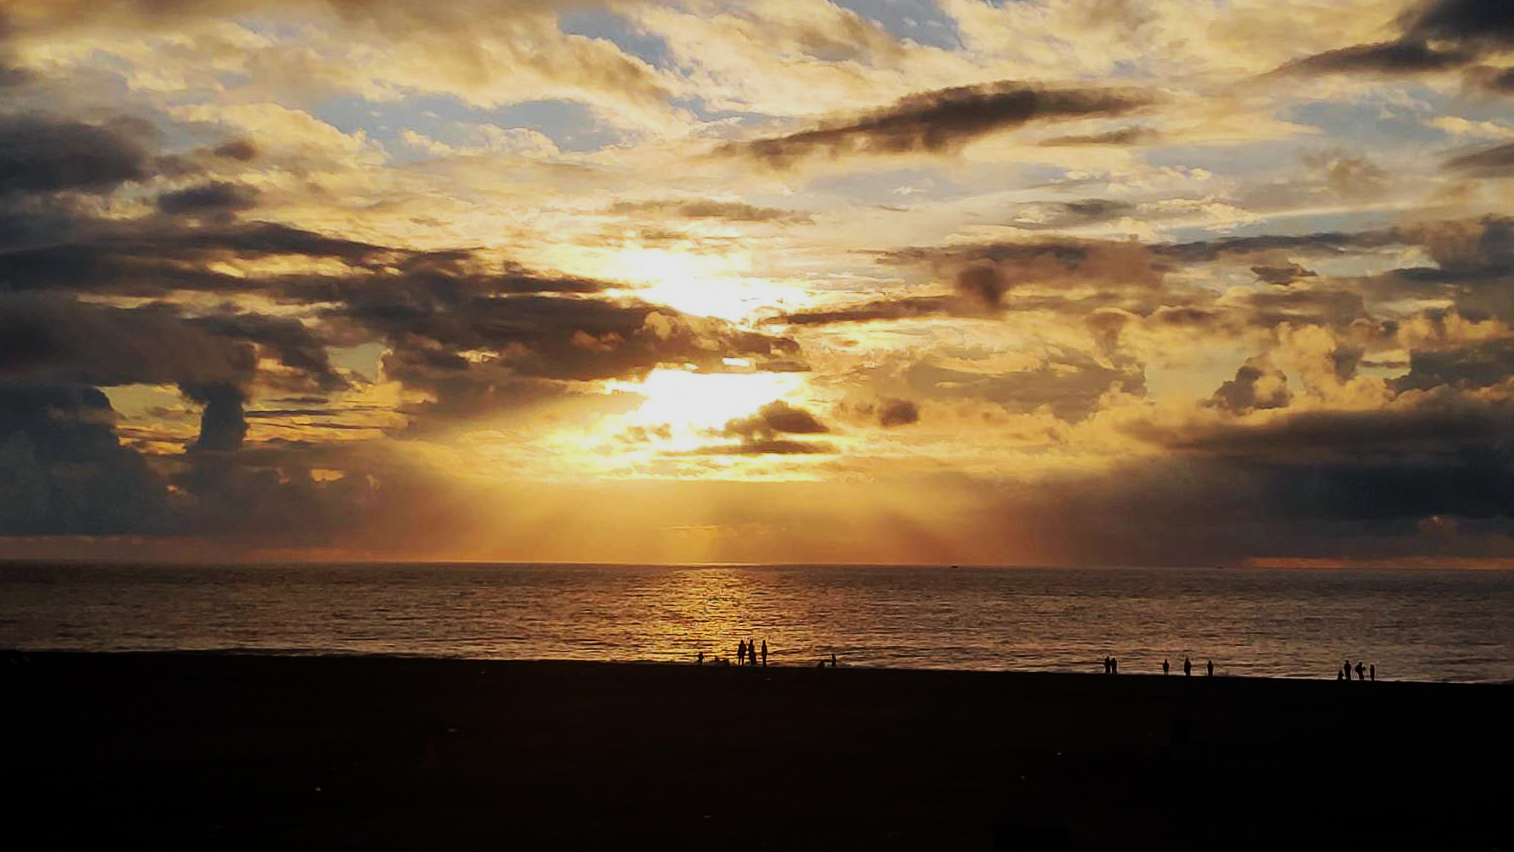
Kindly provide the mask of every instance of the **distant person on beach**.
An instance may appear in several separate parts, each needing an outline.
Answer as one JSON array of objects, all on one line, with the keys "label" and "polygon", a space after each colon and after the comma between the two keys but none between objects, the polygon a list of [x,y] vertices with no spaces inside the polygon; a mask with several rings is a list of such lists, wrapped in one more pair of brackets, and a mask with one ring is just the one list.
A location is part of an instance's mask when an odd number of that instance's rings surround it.
[{"label": "distant person on beach", "polygon": [[1118,674],[1118,663],[1117,658],[1111,656],[1110,661],[1110,674]]},{"label": "distant person on beach", "polygon": [[830,662],[833,669],[837,667],[837,660],[833,651],[830,656]]},{"label": "distant person on beach", "polygon": [[1207,676],[1213,676],[1214,672],[1214,668],[1212,660],[1207,660]]},{"label": "distant person on beach", "polygon": [[1348,658],[1344,662],[1343,667],[1344,679],[1348,681],[1351,679],[1351,666]]},{"label": "distant person on beach", "polygon": [[1343,671],[1338,669],[1336,672],[1338,682],[1339,681],[1343,680]]},{"label": "distant person on beach", "polygon": [[1191,662],[1189,657],[1185,655],[1185,658],[1183,664],[1183,668],[1185,676],[1191,675]]},{"label": "distant person on beach", "polygon": [[762,667],[767,667],[768,647],[764,638],[761,645],[761,655]]},{"label": "distant person on beach", "polygon": [[697,664],[702,666],[704,661],[704,653],[702,650],[697,653]]},{"label": "distant person on beach", "polygon": [[1375,664],[1371,664],[1369,667],[1370,680],[1375,682]]},{"label": "distant person on beach", "polygon": [[1169,674],[1169,661],[1165,657],[1162,665],[1162,669],[1164,676]]},{"label": "distant person on beach", "polygon": [[1110,661],[1111,659],[1107,654],[1103,661],[1103,667],[1105,675],[1110,673]]},{"label": "distant person on beach", "polygon": [[1355,665],[1355,670],[1357,674],[1357,679],[1360,681],[1365,681],[1365,666],[1360,661]]},{"label": "distant person on beach", "polygon": [[739,640],[737,652],[738,665],[744,665],[745,663],[747,651],[746,645],[744,640]]}]

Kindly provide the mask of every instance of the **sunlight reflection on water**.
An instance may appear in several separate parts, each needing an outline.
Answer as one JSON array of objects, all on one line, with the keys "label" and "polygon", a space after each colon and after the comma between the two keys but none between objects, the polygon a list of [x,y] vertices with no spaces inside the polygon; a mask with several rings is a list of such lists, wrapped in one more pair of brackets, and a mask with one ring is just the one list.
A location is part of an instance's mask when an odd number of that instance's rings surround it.
[{"label": "sunlight reflection on water", "polygon": [[1343,657],[1375,662],[1383,678],[1469,681],[1514,680],[1514,573],[1453,571],[1347,572],[1145,569],[1071,570],[832,566],[710,567],[485,565],[81,566],[12,564],[0,567],[0,647],[104,650],[263,650],[306,653],[381,653],[523,659],[692,660],[697,651],[733,659],[738,639],[767,640],[773,665],[811,665],[834,650],[845,666],[1096,671],[1106,653],[1119,657],[1122,672],[1156,672],[1165,656],[1177,671],[1186,653],[1199,669],[1212,657],[1220,674],[1331,678]]}]

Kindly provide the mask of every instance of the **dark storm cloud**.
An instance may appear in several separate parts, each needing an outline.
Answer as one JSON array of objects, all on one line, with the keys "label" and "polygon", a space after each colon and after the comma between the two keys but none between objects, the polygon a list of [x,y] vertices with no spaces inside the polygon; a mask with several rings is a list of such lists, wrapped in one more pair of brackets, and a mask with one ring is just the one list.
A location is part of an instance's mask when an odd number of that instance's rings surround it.
[{"label": "dark storm cloud", "polygon": [[801,224],[813,222],[810,214],[799,211],[757,206],[745,203],[708,200],[682,200],[669,199],[649,201],[616,203],[609,208],[609,212],[624,215],[647,214],[692,220],[703,219],[717,219],[736,222],[759,223],[764,222]]},{"label": "dark storm cloud", "polygon": [[919,420],[919,409],[915,402],[901,399],[885,400],[879,410],[879,423],[884,427],[895,427],[916,424]]},{"label": "dark storm cloud", "polygon": [[114,412],[107,397],[95,387],[16,384],[0,381],[0,535],[102,535],[164,532],[168,525],[168,496],[165,487],[136,452],[121,446],[113,430]]},{"label": "dark storm cloud", "polygon": [[1408,373],[1388,383],[1395,391],[1414,390],[1428,390],[1442,386],[1464,389],[1484,388],[1504,383],[1514,376],[1514,340],[1498,339],[1472,343],[1448,349],[1422,349],[1411,352]]},{"label": "dark storm cloud", "polygon": [[1172,449],[1196,451],[1230,458],[1270,463],[1315,461],[1348,462],[1389,458],[1428,460],[1469,449],[1506,443],[1514,425],[1514,409],[1506,402],[1490,402],[1443,388],[1401,401],[1398,406],[1366,411],[1306,410],[1261,424],[1231,423],[1188,430],[1137,424],[1129,427],[1132,434]]},{"label": "dark storm cloud", "polygon": [[156,205],[160,211],[170,214],[221,217],[254,208],[257,204],[258,191],[254,188],[226,182],[217,181],[162,194],[156,200]]},{"label": "dark storm cloud", "polygon": [[216,335],[185,321],[175,307],[154,305],[137,308],[121,308],[83,303],[57,295],[19,294],[0,297],[0,377],[55,384],[68,383],[97,385],[242,383],[250,380],[256,370],[257,350],[250,342]]},{"label": "dark storm cloud", "polygon": [[142,180],[151,173],[151,157],[145,145],[126,130],[141,131],[137,126],[129,128],[101,126],[35,113],[0,114],[0,196],[12,193],[51,193],[65,191],[108,193],[125,182]]},{"label": "dark storm cloud", "polygon": [[243,410],[246,400],[245,394],[237,385],[223,383],[213,384],[194,384],[183,386],[182,390],[187,397],[203,406],[199,435],[189,449],[196,450],[230,451],[241,446],[247,430],[247,425]]},{"label": "dark storm cloud", "polygon": [[1411,22],[1408,28],[1408,35],[1422,38],[1466,42],[1490,48],[1514,46],[1514,7],[1503,0],[1435,0],[1406,11],[1405,19]]},{"label": "dark storm cloud", "polygon": [[[1483,56],[1514,46],[1514,8],[1504,0],[1432,0],[1410,5],[1399,17],[1400,37],[1393,41],[1344,47],[1295,60],[1277,69],[1276,74],[1362,73],[1372,75],[1403,75],[1441,72],[1466,66]],[[1475,68],[1468,76],[1475,83],[1479,75]]]},{"label": "dark storm cloud", "polygon": [[1428,457],[1389,454],[1348,459],[1278,457],[1261,460],[1190,451],[1130,462],[1098,475],[1074,473],[1026,484],[981,485],[980,516],[962,518],[962,525],[1002,530],[1011,541],[1034,540],[1039,548],[1035,556],[1044,561],[1104,564],[1221,564],[1257,556],[1403,557],[1411,553],[1440,558],[1460,552],[1478,556],[1489,543],[1485,537],[1468,536],[1419,538],[1424,522],[1450,519],[1474,525],[1491,524],[1497,535],[1508,536],[1514,497],[1514,447],[1496,442],[1465,444]]},{"label": "dark storm cloud", "polygon": [[1050,147],[1093,146],[1103,145],[1116,146],[1132,146],[1153,144],[1161,140],[1161,134],[1149,127],[1133,126],[1095,134],[1065,135],[1048,138],[1040,141],[1039,145]]},{"label": "dark storm cloud", "polygon": [[749,156],[780,168],[809,155],[822,154],[832,157],[919,152],[946,153],[978,138],[1036,122],[1121,115],[1152,103],[1152,97],[1139,92],[1105,89],[1046,88],[1014,81],[935,90],[907,96],[889,106],[852,118],[827,120],[814,129],[726,146],[723,151]]},{"label": "dark storm cloud", "polygon": [[1501,145],[1457,156],[1446,161],[1445,168],[1452,171],[1462,172],[1478,177],[1502,177],[1514,174],[1514,142]]},{"label": "dark storm cloud", "polygon": [[1413,74],[1454,69],[1466,65],[1475,59],[1476,53],[1462,49],[1439,50],[1419,41],[1397,41],[1384,43],[1359,45],[1323,52],[1292,62],[1277,70],[1282,74],[1308,74],[1354,72],[1374,72],[1384,74]]},{"label": "dark storm cloud", "polygon": [[1468,80],[1472,85],[1485,91],[1497,94],[1514,94],[1514,67],[1504,68],[1482,66],[1469,70],[1467,76]]}]

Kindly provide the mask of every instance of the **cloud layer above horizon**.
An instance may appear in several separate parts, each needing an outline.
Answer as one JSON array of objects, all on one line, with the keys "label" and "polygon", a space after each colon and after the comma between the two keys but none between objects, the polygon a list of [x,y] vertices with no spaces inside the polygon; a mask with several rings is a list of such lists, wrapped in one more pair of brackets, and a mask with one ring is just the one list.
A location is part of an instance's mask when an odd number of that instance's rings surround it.
[{"label": "cloud layer above horizon", "polygon": [[837,0],[495,0],[464,4],[346,0],[137,0],[133,2],[0,1],[0,555],[169,558],[468,558],[512,560],[966,562],[1037,564],[1511,564],[1514,537],[1514,7],[1498,0],[1171,0]]}]

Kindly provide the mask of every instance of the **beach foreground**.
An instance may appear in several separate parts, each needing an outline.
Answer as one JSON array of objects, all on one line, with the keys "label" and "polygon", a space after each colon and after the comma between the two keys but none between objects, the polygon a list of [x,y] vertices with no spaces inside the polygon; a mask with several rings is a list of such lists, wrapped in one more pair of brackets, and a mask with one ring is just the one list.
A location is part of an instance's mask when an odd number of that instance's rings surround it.
[{"label": "beach foreground", "polygon": [[1507,800],[1514,687],[1221,678],[789,668],[745,669],[677,665],[155,654],[10,654],[1,668],[11,836],[47,838],[58,848],[140,841],[155,847],[457,849],[918,849],[1511,848]]}]

